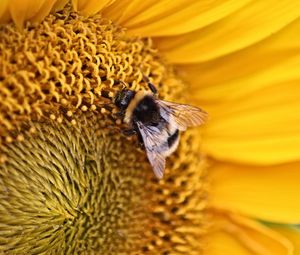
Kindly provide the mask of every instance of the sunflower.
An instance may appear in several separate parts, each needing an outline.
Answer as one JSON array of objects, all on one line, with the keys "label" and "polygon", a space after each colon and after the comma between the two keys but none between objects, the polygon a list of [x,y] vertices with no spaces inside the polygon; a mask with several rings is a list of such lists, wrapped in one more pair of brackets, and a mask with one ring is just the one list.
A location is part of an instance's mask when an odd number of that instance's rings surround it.
[{"label": "sunflower", "polygon": [[[299,190],[300,126],[299,113],[300,15],[300,2],[295,0],[235,1],[142,1],[53,0],[34,1],[5,0],[0,2],[0,157],[0,252],[4,254],[127,254],[282,255],[300,254],[300,234],[297,226],[300,222]],[[182,135],[178,150],[169,158],[164,180],[155,179],[143,150],[139,149],[135,138],[127,138],[119,131],[124,127],[109,99],[125,84],[132,90],[147,89],[143,73],[158,87],[161,98],[177,102],[187,102],[205,109],[211,115],[208,123],[200,129],[190,129]]]}]

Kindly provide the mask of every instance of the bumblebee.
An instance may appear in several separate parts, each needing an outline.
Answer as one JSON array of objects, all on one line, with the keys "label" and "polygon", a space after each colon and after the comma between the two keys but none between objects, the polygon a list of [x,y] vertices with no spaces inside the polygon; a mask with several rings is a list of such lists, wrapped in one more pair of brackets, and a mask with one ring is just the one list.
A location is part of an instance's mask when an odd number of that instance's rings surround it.
[{"label": "bumblebee", "polygon": [[185,131],[187,127],[191,127],[200,125],[204,123],[208,114],[201,109],[196,107],[184,104],[179,104],[158,99],[157,96],[157,90],[154,85],[147,79],[147,83],[150,91],[136,91],[125,89],[117,92],[114,102],[120,111],[119,114],[123,117],[123,121],[128,124],[130,128],[123,133],[130,135],[136,134],[144,146],[150,163],[157,178],[161,179],[163,177],[165,166],[165,158],[171,155],[178,147],[180,135],[180,131]]}]

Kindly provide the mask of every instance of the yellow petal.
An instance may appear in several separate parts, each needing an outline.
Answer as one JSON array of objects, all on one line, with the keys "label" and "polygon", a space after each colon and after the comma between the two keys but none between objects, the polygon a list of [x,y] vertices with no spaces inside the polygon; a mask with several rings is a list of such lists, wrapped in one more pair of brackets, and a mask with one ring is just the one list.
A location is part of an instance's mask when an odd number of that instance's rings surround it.
[{"label": "yellow petal", "polygon": [[22,28],[24,22],[37,15],[40,9],[43,5],[45,1],[46,0],[21,0],[23,1],[15,0],[10,0],[9,3],[9,7],[12,18],[17,27]]},{"label": "yellow petal", "polygon": [[[202,103],[202,107],[209,112],[211,118],[205,127],[203,137],[203,150],[213,157],[222,160],[246,163],[261,164],[261,165],[282,163],[299,160],[300,158],[300,120],[300,87],[299,85],[300,79],[288,82],[284,82],[264,88],[240,97],[238,99],[213,105]],[[291,67],[291,72],[294,72],[296,63],[300,67],[300,58],[286,65]]]},{"label": "yellow petal", "polygon": [[219,214],[218,213],[213,217],[214,227],[212,233],[210,233],[205,241],[208,243],[207,248],[204,253],[204,255],[222,255],[226,254],[235,255],[246,255],[250,254],[255,255],[264,255],[268,254],[273,255],[289,255],[293,254],[293,246],[289,240],[275,231],[257,222],[238,215],[223,213]]},{"label": "yellow petal", "polygon": [[44,1],[43,5],[40,8],[37,14],[33,16],[30,20],[33,22],[40,22],[49,14],[57,0],[46,0],[48,1]]},{"label": "yellow petal", "polygon": [[199,101],[209,102],[215,104],[220,101],[236,99],[236,97],[243,96],[264,87],[270,86],[274,83],[287,80],[292,80],[300,78],[300,75],[298,71],[300,50],[300,38],[299,34],[300,26],[300,18],[284,29],[260,43],[247,48],[241,51],[228,55],[224,57],[203,63],[186,65],[179,65],[178,69],[187,81],[191,83],[193,91],[197,90],[197,93],[194,93]]},{"label": "yellow petal", "polygon": [[221,19],[231,14],[247,4],[250,0],[242,0],[238,1],[230,0],[225,1],[223,0],[206,2],[208,1],[181,0],[173,1],[166,0],[158,1],[146,1],[136,0],[134,1],[127,1],[127,5],[124,5],[123,1],[117,1],[113,8],[104,12],[105,17],[114,16],[114,20],[128,29],[128,33],[133,35],[152,36],[159,36],[176,35],[189,32],[208,25]]},{"label": "yellow petal", "polygon": [[217,231],[215,232],[210,234],[205,241],[209,244],[207,248],[202,255],[252,255],[254,254],[245,247],[232,235],[223,231]]},{"label": "yellow petal", "polygon": [[84,15],[91,15],[95,14],[103,9],[103,8],[108,6],[112,4],[115,0],[100,0],[102,1],[96,0],[72,0],[72,3],[74,7],[74,9],[78,11]]},{"label": "yellow petal", "polygon": [[82,9],[84,5],[84,3],[85,5],[87,1],[82,0],[84,1],[82,1],[78,0],[71,0],[72,4],[73,7],[75,11],[78,11],[78,9]]},{"label": "yellow petal", "polygon": [[276,227],[271,226],[274,230],[280,233],[287,238],[293,243],[294,249],[294,255],[300,255],[300,232],[299,228],[294,227],[282,226],[274,226]]},{"label": "yellow petal", "polygon": [[102,13],[104,17],[113,20],[116,24],[123,25],[124,21],[133,17],[141,13],[157,3],[159,1],[151,0],[144,1],[138,0],[123,0],[121,1],[115,1],[109,8],[105,8]]},{"label": "yellow petal", "polygon": [[8,21],[10,17],[9,8],[9,0],[1,0],[0,3],[0,23]]},{"label": "yellow petal", "polygon": [[40,0],[42,1],[34,0],[25,0],[21,2],[17,0],[0,0],[0,23],[8,21],[12,15],[14,21],[19,28],[21,28],[24,22],[28,20],[35,22],[39,22],[52,11],[53,12],[63,9],[65,5],[70,1],[68,0]]},{"label": "yellow petal", "polygon": [[155,41],[160,50],[166,55],[170,62],[175,63],[193,63],[206,61],[232,53],[259,42],[278,32],[300,16],[300,1],[288,0],[278,1],[268,0],[262,1],[253,1],[231,15],[206,27],[184,35],[162,38]]},{"label": "yellow petal", "polygon": [[293,160],[298,160],[300,155],[299,144],[300,125],[299,115],[295,114],[300,106],[298,98],[300,94],[299,87],[300,74],[299,70],[300,62],[300,19],[275,35],[258,45],[216,60],[196,65],[180,66],[181,75],[192,84],[192,94],[200,105],[209,113],[211,118],[205,131],[204,149],[212,156],[219,159],[263,164],[281,163]]},{"label": "yellow petal", "polygon": [[210,202],[212,207],[225,210],[237,212],[252,217],[267,221],[274,222],[292,224],[300,224],[300,205],[299,201],[300,193],[300,187],[299,183],[300,177],[300,163],[294,163],[270,167],[255,167],[240,165],[231,165],[223,163],[217,163],[211,171],[212,184],[211,187],[211,198]]},{"label": "yellow petal", "polygon": [[52,8],[52,12],[54,12],[62,10],[64,7],[69,1],[70,0],[57,0],[53,7]]}]

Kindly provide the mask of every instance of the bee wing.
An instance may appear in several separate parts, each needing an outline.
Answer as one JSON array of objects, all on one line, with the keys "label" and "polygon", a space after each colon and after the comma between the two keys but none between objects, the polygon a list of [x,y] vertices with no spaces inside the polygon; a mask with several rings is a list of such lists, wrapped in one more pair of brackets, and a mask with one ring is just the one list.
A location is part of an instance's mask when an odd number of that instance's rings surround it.
[{"label": "bee wing", "polygon": [[174,121],[177,125],[178,129],[182,131],[185,131],[187,127],[191,127],[200,125],[204,123],[206,121],[207,117],[207,113],[201,109],[200,108],[184,104],[179,104],[171,102],[161,100],[157,100],[157,101],[161,108],[161,115],[166,121],[170,121],[169,118],[170,115]]},{"label": "bee wing", "polygon": [[163,136],[161,132],[158,128],[150,126],[146,126],[142,123],[137,121],[137,125],[141,134],[149,161],[157,178],[161,179],[163,177],[165,166],[165,157],[161,153],[167,149],[167,144],[161,142],[165,140],[162,140]]}]

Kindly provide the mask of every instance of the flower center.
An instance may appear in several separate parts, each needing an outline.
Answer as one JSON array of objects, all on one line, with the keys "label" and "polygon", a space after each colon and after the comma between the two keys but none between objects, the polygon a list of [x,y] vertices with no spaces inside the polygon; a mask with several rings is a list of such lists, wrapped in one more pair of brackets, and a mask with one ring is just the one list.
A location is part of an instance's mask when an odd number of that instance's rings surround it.
[{"label": "flower center", "polygon": [[196,129],[182,135],[180,146],[174,155],[168,159],[165,179],[158,182],[155,178],[143,150],[138,148],[136,139],[128,139],[120,133],[122,125],[115,115],[115,110],[107,96],[111,98],[122,88],[123,81],[131,90],[148,89],[142,77],[143,72],[158,88],[160,97],[175,100],[182,99],[184,86],[153,48],[151,40],[127,37],[123,30],[97,15],[87,18],[66,10],[49,16],[40,24],[36,26],[29,24],[20,32],[11,24],[0,27],[0,50],[1,54],[0,73],[0,149],[1,153],[0,178],[0,222],[1,250],[8,253],[28,254],[32,253],[75,254],[79,253],[90,254],[97,252],[101,254],[172,254],[176,253],[199,254],[199,243],[204,231],[204,214],[206,190],[204,186],[204,164],[199,155],[199,135]]}]

